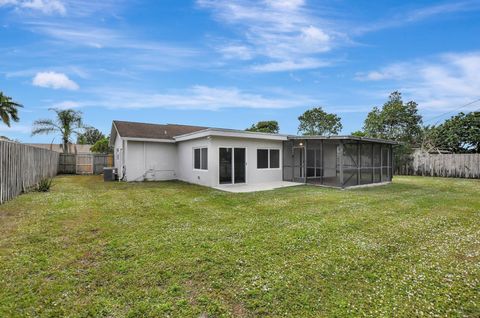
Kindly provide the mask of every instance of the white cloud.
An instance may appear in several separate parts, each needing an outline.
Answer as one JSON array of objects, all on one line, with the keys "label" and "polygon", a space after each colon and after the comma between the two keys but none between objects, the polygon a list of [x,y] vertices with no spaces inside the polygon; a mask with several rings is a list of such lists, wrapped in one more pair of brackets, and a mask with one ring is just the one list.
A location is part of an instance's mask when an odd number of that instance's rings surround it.
[{"label": "white cloud", "polygon": [[305,1],[303,0],[267,0],[267,4],[268,3],[273,7],[284,9],[289,9],[287,10],[295,9],[305,4]]},{"label": "white cloud", "polygon": [[447,3],[436,4],[402,12],[403,10],[396,10],[402,13],[400,13],[375,22],[357,26],[353,29],[353,33],[358,34],[363,34],[369,32],[373,32],[390,28],[401,27],[413,23],[430,19],[432,18],[450,14],[476,10],[480,9],[480,2],[477,0],[467,0],[463,1],[458,1]]},{"label": "white cloud", "polygon": [[51,72],[40,72],[35,75],[32,82],[34,86],[44,87],[56,89],[60,89],[77,90],[79,87],[79,85],[70,79],[63,73]]},{"label": "white cloud", "polygon": [[410,12],[405,17],[408,22],[414,22],[427,19],[428,18],[439,15],[452,13],[459,12],[469,11],[473,9],[477,9],[480,7],[480,3],[477,1],[468,0],[466,1],[456,1],[452,3],[446,3],[438,4],[422,8],[417,9]]},{"label": "white cloud", "polygon": [[224,57],[224,58],[231,59],[248,60],[252,59],[254,54],[253,53],[251,49],[243,45],[230,45],[226,46],[220,47],[218,49]]},{"label": "white cloud", "polygon": [[43,13],[48,14],[58,13],[62,15],[66,13],[66,9],[62,2],[58,0],[32,0],[28,1],[25,1],[20,5],[24,8],[35,10],[37,10]]},{"label": "white cloud", "polygon": [[291,71],[317,68],[324,67],[329,65],[331,63],[315,59],[303,59],[301,60],[293,61],[287,60],[279,62],[275,62],[263,64],[252,66],[252,70],[256,72],[272,72]]},{"label": "white cloud", "polygon": [[72,101],[65,101],[57,103],[52,106],[53,108],[64,109],[69,109],[82,107],[82,104],[78,102]]},{"label": "white cloud", "polygon": [[[237,54],[236,57],[244,60],[256,57],[266,58],[265,67],[255,67],[256,71],[286,71],[299,69],[298,65],[302,64],[301,69],[312,68],[318,68],[323,63],[304,63],[305,59],[311,61],[317,59],[319,54],[329,51],[340,41],[344,40],[345,36],[332,29],[332,23],[318,17],[318,10],[314,14],[308,10],[303,0],[271,0],[263,1],[241,0],[196,0],[200,7],[210,9],[218,20],[233,27],[241,36],[242,43],[234,48],[242,48],[241,54]],[[219,48],[220,53],[229,58],[235,57],[231,52],[233,48]],[[282,65],[282,67],[270,67],[269,65]]]},{"label": "white cloud", "polygon": [[109,108],[123,108],[130,109],[153,108],[168,108],[188,110],[193,109],[216,110],[228,108],[263,108],[278,109],[302,106],[313,102],[313,100],[305,96],[294,95],[287,92],[267,92],[268,96],[260,93],[255,93],[246,91],[233,87],[211,87],[198,85],[178,91],[173,91],[162,93],[131,91],[123,89],[113,89],[104,87],[91,93],[96,97],[94,101],[86,101],[79,103],[83,106],[99,106]]},{"label": "white cloud", "polygon": [[15,5],[18,3],[18,0],[0,0],[0,6]]},{"label": "white cloud", "polygon": [[44,14],[56,14],[65,15],[67,11],[65,6],[63,2],[59,0],[0,0],[0,6],[10,6],[14,7],[18,9],[25,9],[40,12]]},{"label": "white cloud", "polygon": [[0,0],[0,6],[10,7],[19,12],[26,13],[41,13],[47,15],[56,15],[82,17],[94,15],[99,13],[114,16],[121,6],[121,2],[117,0],[87,1],[82,0]]},{"label": "white cloud", "polygon": [[[322,30],[313,26],[308,26],[310,27],[303,28],[301,29],[302,35],[303,40],[307,43],[317,44],[321,44],[326,43],[330,40],[330,36],[327,34]],[[322,45],[322,46],[317,49],[321,50],[328,50],[329,48]]]},{"label": "white cloud", "polygon": [[357,80],[370,81],[375,81],[393,79],[403,79],[409,75],[410,67],[411,69],[411,64],[407,63],[396,63],[387,66],[379,70],[371,71],[367,73],[359,73],[355,76]]},{"label": "white cloud", "polygon": [[75,45],[97,48],[125,49],[149,52],[151,54],[157,54],[180,57],[190,57],[198,53],[197,50],[186,47],[171,45],[159,42],[138,40],[138,36],[115,30],[88,25],[45,23],[29,23],[31,30],[48,36],[56,40]]},{"label": "white cloud", "polygon": [[12,123],[11,127],[9,127],[5,125],[0,125],[0,133],[15,133],[30,134],[32,129],[31,126],[16,124],[17,123]]},{"label": "white cloud", "polygon": [[[360,74],[356,77],[361,80],[374,81],[391,81],[404,92],[419,103],[420,107],[425,109],[450,110],[463,104],[467,103],[480,97],[480,52],[472,52],[468,53],[445,54],[426,60],[422,60],[393,64],[385,67],[379,70],[369,72],[365,74]],[[478,108],[478,105],[472,105],[471,108]]]}]

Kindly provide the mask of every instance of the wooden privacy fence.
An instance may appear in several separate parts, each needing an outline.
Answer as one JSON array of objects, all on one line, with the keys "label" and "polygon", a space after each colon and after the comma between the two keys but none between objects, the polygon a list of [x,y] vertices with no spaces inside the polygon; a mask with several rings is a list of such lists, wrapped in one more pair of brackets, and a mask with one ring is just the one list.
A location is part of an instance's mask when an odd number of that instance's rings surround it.
[{"label": "wooden privacy fence", "polygon": [[59,153],[18,143],[6,141],[0,141],[0,204],[37,185],[42,179],[54,177],[57,173],[59,156]]},{"label": "wooden privacy fence", "polygon": [[432,154],[419,152],[415,152],[409,159],[406,164],[397,167],[397,174],[404,175],[438,176],[443,177],[474,178],[480,178],[480,154]]},{"label": "wooden privacy fence", "polygon": [[113,155],[109,154],[60,154],[58,165],[58,173],[63,174],[99,174],[103,173],[103,168],[113,166]]}]

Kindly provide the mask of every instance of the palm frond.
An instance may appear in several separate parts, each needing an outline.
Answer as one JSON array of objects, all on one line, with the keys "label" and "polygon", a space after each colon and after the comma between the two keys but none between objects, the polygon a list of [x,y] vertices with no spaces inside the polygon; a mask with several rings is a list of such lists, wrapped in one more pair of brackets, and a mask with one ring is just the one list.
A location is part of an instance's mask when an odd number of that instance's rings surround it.
[{"label": "palm frond", "polygon": [[0,93],[0,118],[6,125],[10,127],[10,121],[18,122],[19,120],[18,112],[18,108],[23,107],[22,105],[13,101],[12,98],[5,95],[1,92]]},{"label": "palm frond", "polygon": [[36,135],[45,134],[49,134],[57,131],[58,130],[54,128],[40,127],[39,128],[35,128],[33,129],[31,134],[32,136]]},{"label": "palm frond", "polygon": [[37,126],[56,126],[56,124],[52,121],[54,120],[48,119],[38,119],[40,120],[35,120],[33,124]]},{"label": "palm frond", "polygon": [[55,112],[56,116],[55,120],[47,119],[41,119],[34,122],[34,127],[32,131],[32,135],[43,134],[47,134],[57,132],[61,135],[62,139],[65,142],[70,141],[72,133],[78,135],[80,130],[83,130],[82,113],[78,111],[71,109],[65,109],[51,108],[50,110]]},{"label": "palm frond", "polygon": [[10,127],[10,118],[8,113],[0,110],[0,117],[3,122],[9,127]]}]

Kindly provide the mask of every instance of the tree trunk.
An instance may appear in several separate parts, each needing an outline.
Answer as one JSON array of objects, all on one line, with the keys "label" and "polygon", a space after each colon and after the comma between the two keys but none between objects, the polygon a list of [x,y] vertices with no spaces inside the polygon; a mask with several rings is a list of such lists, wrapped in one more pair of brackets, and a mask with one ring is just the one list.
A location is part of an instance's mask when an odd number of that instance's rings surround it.
[{"label": "tree trunk", "polygon": [[63,141],[63,152],[66,154],[70,153],[69,152],[68,145],[68,141],[69,140],[65,139]]}]

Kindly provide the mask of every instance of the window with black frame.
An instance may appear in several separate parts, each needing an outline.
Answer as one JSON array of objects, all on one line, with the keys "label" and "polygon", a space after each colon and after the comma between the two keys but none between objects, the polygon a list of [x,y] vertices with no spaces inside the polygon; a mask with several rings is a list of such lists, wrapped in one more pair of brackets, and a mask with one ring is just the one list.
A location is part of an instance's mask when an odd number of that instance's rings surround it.
[{"label": "window with black frame", "polygon": [[257,149],[257,169],[276,169],[280,168],[280,150],[278,149]]},{"label": "window with black frame", "polygon": [[194,148],[194,169],[199,170],[208,170],[208,148]]}]

